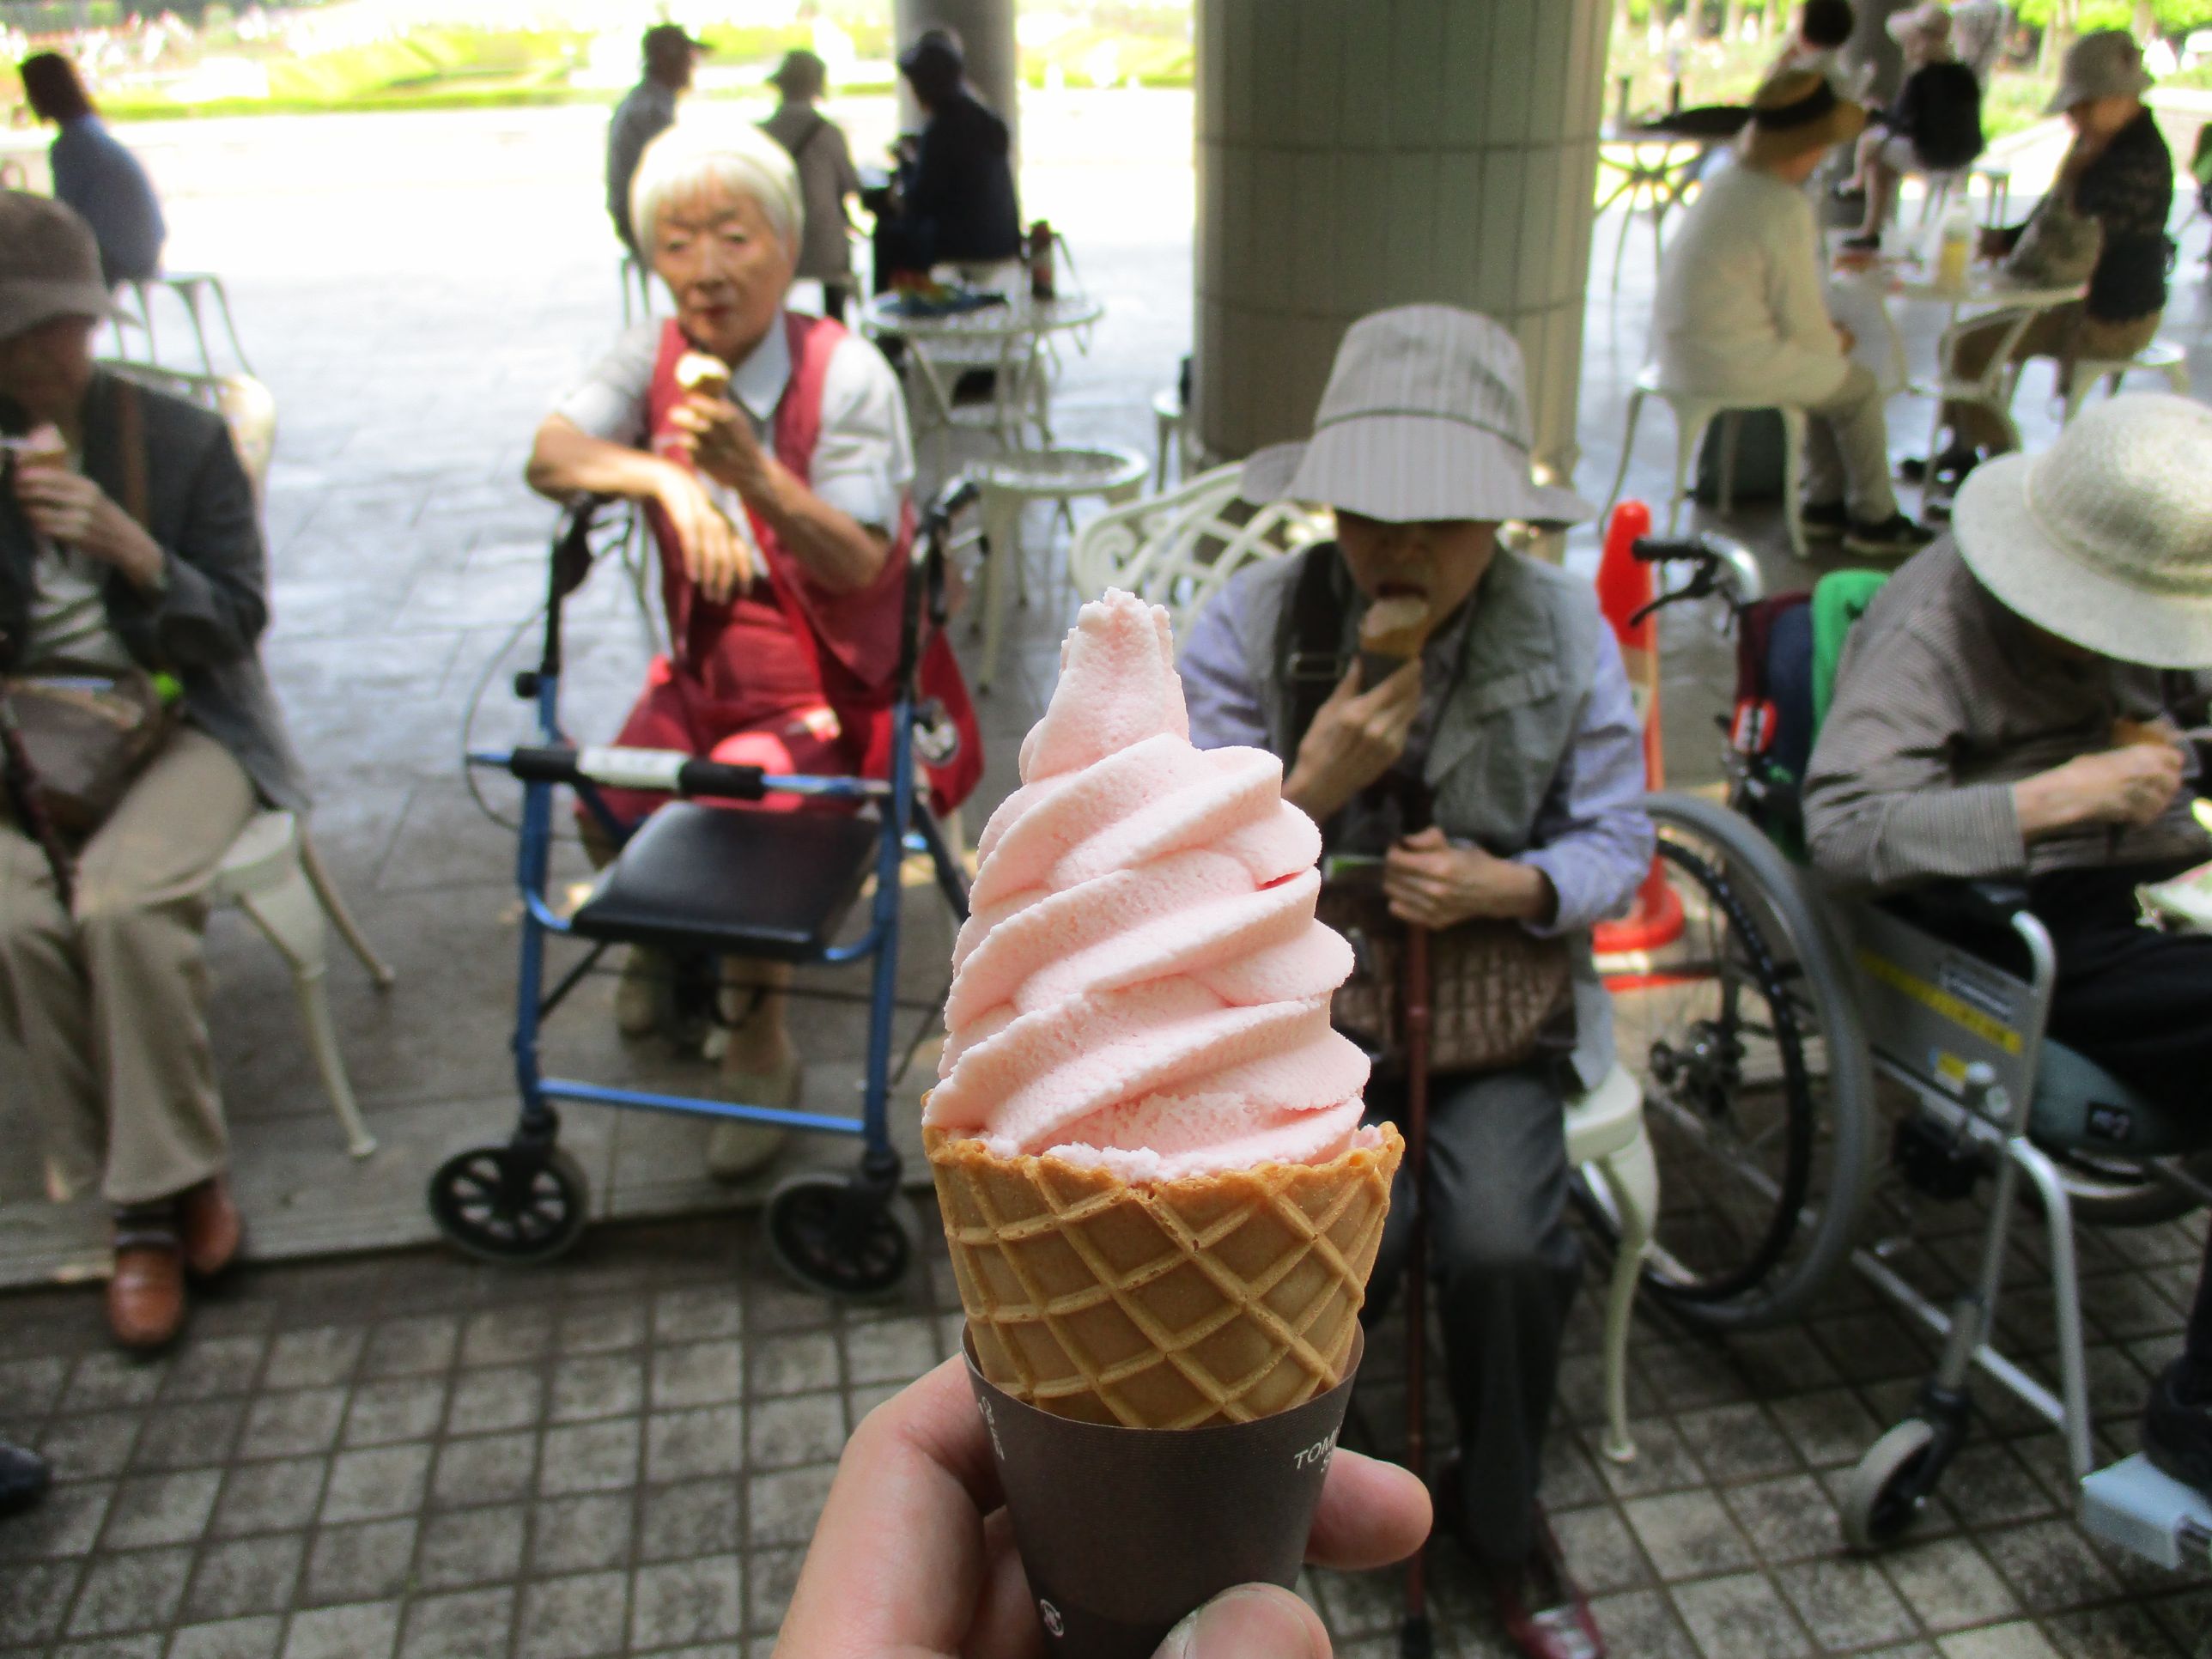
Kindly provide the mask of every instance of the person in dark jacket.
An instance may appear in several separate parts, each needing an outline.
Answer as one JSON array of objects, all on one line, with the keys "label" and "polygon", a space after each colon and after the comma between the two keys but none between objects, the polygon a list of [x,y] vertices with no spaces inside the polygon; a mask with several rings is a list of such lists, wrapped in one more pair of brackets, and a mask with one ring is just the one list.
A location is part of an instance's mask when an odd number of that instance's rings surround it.
[{"label": "person in dark jacket", "polygon": [[1859,233],[1845,241],[1847,249],[1876,250],[1905,172],[1948,173],[1970,165],[1983,151],[1980,84],[1972,70],[1952,54],[1950,12],[1932,3],[1890,18],[1889,28],[1905,52],[1908,72],[1890,108],[1876,116],[1857,143],[1856,173],[1841,188],[1845,196],[1864,194],[1865,211]]},{"label": "person in dark jacket", "polygon": [[[2008,258],[2039,218],[2062,212],[2094,222],[2100,238],[2083,299],[2040,312],[2012,347],[2014,362],[2045,356],[2057,360],[2061,388],[2069,386],[2075,360],[2128,361],[2153,342],[2162,318],[2172,244],[2166,233],[2173,200],[2175,172],[2172,155],[2142,95],[2152,83],[2134,38],[2123,29],[2083,34],[2069,48],[2047,113],[2063,113],[2076,134],[2051,191],[2023,225],[1982,232],[1981,252],[1987,258]],[[2015,436],[1995,411],[1973,402],[1945,404],[1953,446],[1934,461],[1939,478],[1960,479],[1982,455],[2014,448]],[[2007,333],[2009,316],[2001,313],[1955,336],[1948,373],[1955,380],[1980,380]]]},{"label": "person in dark jacket", "polygon": [[894,272],[926,271],[940,262],[990,262],[1018,258],[1023,244],[1007,124],[967,84],[960,43],[946,30],[927,30],[900,58],[901,70],[928,118],[913,160],[901,173],[895,211],[878,221],[874,239],[876,290],[889,287]]},{"label": "person in dark jacket", "polygon": [[631,184],[644,150],[652,140],[675,123],[678,97],[691,87],[696,60],[706,48],[676,24],[659,24],[646,29],[640,43],[645,71],[640,82],[622,100],[610,122],[605,164],[607,210],[619,240],[641,264],[649,264],[649,255],[640,251],[631,224],[629,204]]},{"label": "person in dark jacket", "polygon": [[111,289],[124,282],[157,275],[167,232],[156,195],[143,164],[106,130],[70,60],[51,52],[27,58],[18,68],[26,97],[34,114],[60,129],[48,152],[54,196],[74,209],[92,228],[99,249],[103,280]]},{"label": "person in dark jacket", "polygon": [[210,1050],[203,941],[210,891],[226,853],[260,805],[305,810],[307,798],[257,651],[268,617],[266,565],[254,493],[222,416],[122,380],[94,363],[91,337],[111,307],[92,231],[70,208],[42,196],[0,191],[0,428],[11,441],[0,462],[0,668],[10,676],[161,677],[173,716],[107,815],[79,846],[50,849],[33,833],[34,781],[15,771],[0,821],[0,1044],[9,1054],[0,1084],[42,1127],[50,1186],[61,1194],[98,1186],[115,1211],[115,1255],[106,1308],[115,1338],[130,1347],[158,1347],[177,1336],[186,1316],[185,1277],[218,1273],[236,1256],[242,1227],[225,1187],[227,1130]]}]

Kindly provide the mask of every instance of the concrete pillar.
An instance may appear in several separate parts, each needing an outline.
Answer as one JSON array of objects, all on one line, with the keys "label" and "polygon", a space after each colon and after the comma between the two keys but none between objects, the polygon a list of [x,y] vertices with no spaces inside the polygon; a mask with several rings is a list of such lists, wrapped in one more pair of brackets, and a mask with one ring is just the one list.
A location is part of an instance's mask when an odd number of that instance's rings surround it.
[{"label": "concrete pillar", "polygon": [[[1019,149],[1018,89],[1014,0],[894,0],[895,52],[902,52],[925,28],[948,27],[959,35],[964,50],[968,77],[984,100],[1006,121],[1018,157]],[[920,113],[902,79],[900,85],[901,124],[908,131],[920,126]]]},{"label": "concrete pillar", "polygon": [[[1867,98],[1875,106],[1885,106],[1894,96],[1903,79],[1903,53],[1886,27],[1891,16],[1911,9],[1917,0],[1854,0],[1855,27],[1840,56],[1853,84],[1868,86]],[[1872,68],[1871,78],[1861,81],[1869,65]]]},{"label": "concrete pillar", "polygon": [[1565,477],[1574,466],[1576,407],[1610,0],[1197,0],[1197,135],[1198,202],[1194,401],[1199,432],[1208,451],[1230,457],[1306,433],[1344,328],[1364,313],[1397,303],[1443,301],[1485,313],[1515,330],[1526,355],[1538,459]]}]

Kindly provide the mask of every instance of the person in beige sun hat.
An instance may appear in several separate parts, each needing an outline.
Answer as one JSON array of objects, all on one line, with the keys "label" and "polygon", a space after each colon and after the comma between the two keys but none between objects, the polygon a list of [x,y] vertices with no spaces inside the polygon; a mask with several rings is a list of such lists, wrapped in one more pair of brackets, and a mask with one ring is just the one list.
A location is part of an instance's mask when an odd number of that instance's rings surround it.
[{"label": "person in beige sun hat", "polygon": [[[2204,785],[2203,736],[2212,672],[2212,408],[2161,393],[2122,397],[2085,411],[2045,453],[1987,462],[1966,480],[1955,505],[1953,537],[1913,559],[1887,583],[1853,631],[1805,781],[1805,820],[1814,865],[1835,885],[1862,891],[1984,878],[2025,879],[2028,907],[2051,934],[2058,966],[2047,1032],[2151,1101],[2200,1107],[2212,1063],[2212,934],[2159,933],[2141,925],[2137,890],[2203,863],[2211,848],[2192,811]],[[2181,1356],[2157,1378],[2142,1423],[2142,1443],[2154,1464],[2197,1490],[2212,1493],[2212,1288],[2202,1276]]]}]

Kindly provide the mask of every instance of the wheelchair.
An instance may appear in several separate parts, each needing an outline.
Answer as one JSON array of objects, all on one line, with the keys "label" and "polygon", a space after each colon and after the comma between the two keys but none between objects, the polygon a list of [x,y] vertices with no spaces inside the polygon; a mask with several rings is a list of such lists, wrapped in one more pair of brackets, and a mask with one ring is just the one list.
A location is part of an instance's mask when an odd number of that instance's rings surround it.
[{"label": "wheelchair", "polygon": [[[2095,1473],[2075,1246],[2075,1218],[2113,1225],[2165,1221],[2212,1200],[2206,1118],[2148,1098],[2044,1032],[2057,972],[2052,945],[2019,886],[1981,882],[1882,902],[1840,900],[1823,891],[1803,864],[1796,791],[1845,633],[1882,579],[1870,572],[1835,573],[1813,592],[1762,603],[1759,568],[1738,543],[1710,538],[1638,542],[1635,555],[1667,573],[1654,608],[1717,599],[1738,637],[1739,694],[1728,728],[1725,799],[1663,791],[1648,798],[1663,870],[1685,912],[1680,937],[1644,953],[1600,958],[1613,996],[1624,1060],[1642,1069],[1648,1119],[1669,1200],[1646,1261],[1646,1287],[1690,1322],[1723,1331],[1771,1324],[1798,1312],[1846,1263],[1940,1340],[1940,1360],[1908,1416],[1879,1437],[1836,1494],[1848,1544],[1875,1551],[1903,1537],[1967,1435],[1969,1376],[1978,1368],[2063,1433],[2085,1525],[2158,1560],[2212,1545],[2212,1504],[2136,1459]],[[1970,1281],[1945,1309],[1906,1282],[1864,1236],[1883,1165],[1907,1191],[1936,1200],[1961,1199],[1993,1177],[1994,1196]],[[2057,1328],[2059,1388],[2056,1393],[1991,1346],[2014,1210],[2025,1188],[2042,1213]],[[1884,1132],[1877,1079],[1909,1103]]]},{"label": "wheelchair", "polygon": [[[935,884],[957,921],[967,917],[967,876],[923,800],[916,774],[916,745],[933,738],[915,685],[925,630],[945,625],[944,548],[950,521],[975,499],[973,486],[956,483],[927,508],[907,574],[888,777],[780,775],[672,751],[574,746],[562,728],[562,602],[583,583],[609,533],[594,530],[605,498],[586,498],[565,513],[554,542],[538,664],[516,676],[515,695],[534,704],[537,742],[507,751],[471,751],[470,765],[507,771],[524,785],[516,877],[523,907],[513,1052],[521,1109],[513,1135],[449,1158],[429,1181],[428,1207],[442,1234],[465,1252],[495,1262],[542,1262],[573,1246],[586,1219],[590,1199],[583,1168],[559,1146],[556,1102],[682,1113],[859,1137],[862,1153],[849,1176],[819,1170],[793,1174],[774,1189],[766,1206],[764,1235],[774,1261],[802,1285],[838,1296],[881,1296],[899,1285],[915,1256],[917,1228],[900,1189],[901,1163],[887,1127],[896,1012],[905,1006],[933,1020],[939,1005],[901,1002],[896,994],[902,864],[909,853],[926,854]],[[695,963],[693,1000],[714,1001],[715,959],[726,953],[796,963],[870,962],[866,1061],[859,1118],[606,1085],[544,1075],[538,1055],[540,1027],[616,943],[654,945]],[[557,793],[569,789],[620,848],[580,906],[562,915],[547,898]],[[678,797],[626,832],[603,804],[601,787],[653,790]],[[769,814],[704,803],[758,800],[774,792],[852,804],[853,813]],[[590,949],[548,987],[547,944],[572,938]],[[846,919],[873,879],[865,927],[847,939]]]}]

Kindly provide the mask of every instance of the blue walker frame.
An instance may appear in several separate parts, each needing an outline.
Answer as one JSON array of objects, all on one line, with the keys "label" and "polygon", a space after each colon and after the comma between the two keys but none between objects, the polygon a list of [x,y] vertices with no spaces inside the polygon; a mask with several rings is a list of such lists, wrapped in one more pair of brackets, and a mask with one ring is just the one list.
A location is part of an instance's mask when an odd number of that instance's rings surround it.
[{"label": "blue walker frame", "polygon": [[[561,726],[562,603],[590,574],[594,516],[608,498],[587,497],[565,513],[553,547],[543,650],[537,668],[517,673],[516,693],[535,704],[538,744],[504,750],[471,750],[467,763],[509,772],[525,785],[515,875],[523,905],[512,1054],[521,1113],[510,1140],[450,1159],[432,1180],[431,1208],[448,1237],[477,1255],[520,1260],[544,1260],[567,1249],[581,1230],[586,1194],[578,1190],[565,1198],[573,1212],[534,1245],[489,1244],[449,1223],[450,1194],[440,1191],[469,1158],[498,1159],[498,1192],[489,1199],[518,1212],[546,1194],[541,1178],[556,1155],[560,1102],[703,1116],[860,1138],[862,1157],[836,1201],[830,1233],[847,1243],[888,1207],[896,1192],[902,1162],[889,1137],[888,1106],[898,963],[902,864],[908,852],[926,852],[956,920],[968,915],[966,875],[916,791],[915,761],[915,679],[923,625],[944,625],[942,564],[945,529],[975,497],[972,484],[951,486],[926,512],[905,581],[900,661],[894,698],[890,775],[887,779],[788,774],[701,760],[678,751],[578,748]],[[566,785],[619,847],[635,832],[617,822],[599,793],[601,786],[665,790],[680,799],[757,799],[771,792],[875,804],[880,816],[870,920],[860,938],[794,959],[842,965],[872,957],[864,1100],[859,1117],[617,1087],[544,1074],[538,1049],[543,1024],[617,939],[591,939],[547,903],[557,790]],[[591,952],[546,990],[545,946],[550,937],[588,938]],[[821,1194],[824,1177],[818,1170],[791,1177],[770,1200],[771,1216],[793,1185]],[[851,1289],[796,1267],[817,1288]],[[583,1182],[572,1164],[556,1181]]]}]

